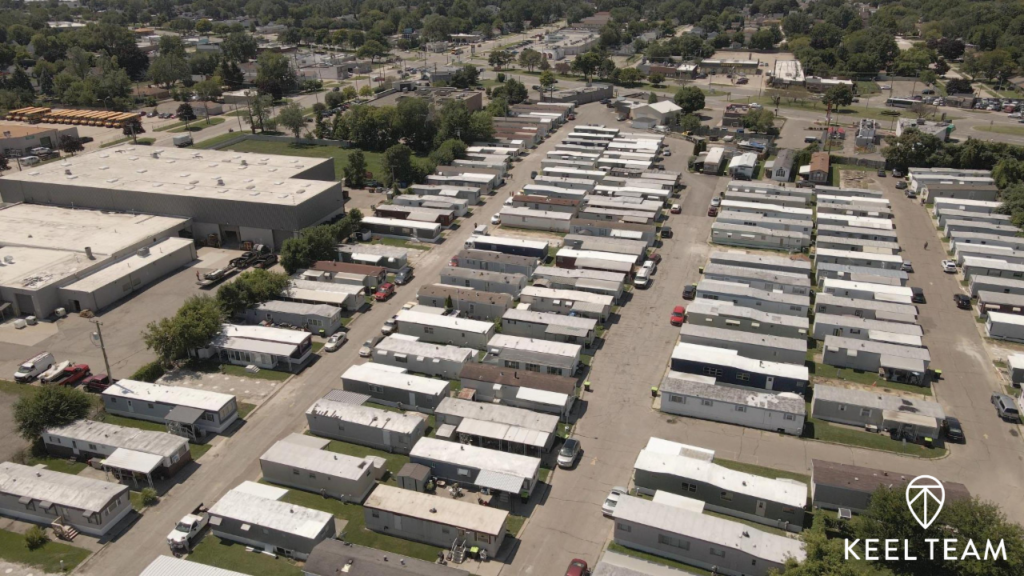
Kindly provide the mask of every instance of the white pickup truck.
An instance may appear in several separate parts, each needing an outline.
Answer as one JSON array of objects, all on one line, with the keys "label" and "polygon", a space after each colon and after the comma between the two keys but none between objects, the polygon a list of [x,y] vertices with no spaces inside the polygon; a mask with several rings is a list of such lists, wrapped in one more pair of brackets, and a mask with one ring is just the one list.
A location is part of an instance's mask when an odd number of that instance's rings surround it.
[{"label": "white pickup truck", "polygon": [[190,553],[193,544],[200,534],[208,524],[209,520],[209,513],[201,503],[193,512],[183,517],[169,534],[167,538],[168,544],[172,552],[177,555]]}]

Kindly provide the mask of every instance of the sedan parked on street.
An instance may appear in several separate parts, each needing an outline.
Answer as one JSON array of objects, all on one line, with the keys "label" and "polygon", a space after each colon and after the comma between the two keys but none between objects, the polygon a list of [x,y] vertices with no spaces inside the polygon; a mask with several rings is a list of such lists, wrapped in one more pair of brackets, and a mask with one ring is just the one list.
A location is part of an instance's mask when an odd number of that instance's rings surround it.
[{"label": "sedan parked on street", "polygon": [[624,487],[613,487],[602,506],[602,511],[605,516],[610,516],[612,515],[621,495],[628,494],[628,490]]},{"label": "sedan parked on street", "polygon": [[569,437],[564,443],[559,451],[557,459],[557,465],[562,468],[570,468],[574,466],[581,454],[581,445],[579,441]]},{"label": "sedan parked on street", "polygon": [[955,261],[951,260],[942,260],[941,264],[943,272],[950,273],[957,273],[957,266]]},{"label": "sedan parked on street", "polygon": [[673,310],[670,319],[670,323],[674,326],[681,326],[685,321],[685,308],[682,306],[676,306]]}]

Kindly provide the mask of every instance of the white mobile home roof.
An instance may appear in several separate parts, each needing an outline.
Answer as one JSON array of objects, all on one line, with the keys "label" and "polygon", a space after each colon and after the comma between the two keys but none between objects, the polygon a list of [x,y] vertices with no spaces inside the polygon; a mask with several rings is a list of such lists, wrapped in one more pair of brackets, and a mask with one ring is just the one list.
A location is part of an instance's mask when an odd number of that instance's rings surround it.
[{"label": "white mobile home roof", "polygon": [[819,322],[826,325],[833,325],[855,327],[871,331],[879,331],[891,333],[915,336],[919,337],[923,336],[923,329],[917,324],[900,323],[874,319],[868,319],[855,316],[845,315],[837,315],[821,313],[815,315],[815,323]]},{"label": "white mobile home roof", "polygon": [[550,298],[573,302],[586,302],[597,305],[608,306],[612,306],[615,299],[611,296],[571,290],[552,289],[535,286],[526,286],[522,291],[521,296],[529,296],[541,298]]},{"label": "white mobile home roof", "polygon": [[210,510],[210,515],[230,518],[258,527],[271,529],[305,538],[315,538],[329,522],[334,522],[334,516],[328,513],[261,497],[235,489],[225,494]]},{"label": "white mobile home roof", "polygon": [[419,440],[410,452],[410,457],[441,461],[457,465],[500,473],[526,479],[534,478],[538,473],[541,461],[537,458],[436,439],[437,438],[424,437]]},{"label": "white mobile home roof", "polygon": [[709,292],[742,295],[767,301],[783,303],[800,306],[810,306],[810,297],[805,295],[792,294],[781,292],[769,291],[753,288],[745,284],[737,282],[721,281],[709,279],[701,279],[697,285],[698,292]]},{"label": "white mobile home roof", "polygon": [[725,199],[721,203],[721,209],[745,209],[754,210],[759,212],[770,212],[790,215],[792,217],[807,220],[811,219],[813,215],[813,210],[805,208],[790,207],[774,204],[737,201]]},{"label": "white mobile home roof", "polygon": [[827,293],[821,292],[816,295],[815,301],[815,305],[838,305],[850,307],[868,309],[886,312],[892,314],[906,315],[912,317],[916,317],[918,312],[916,306],[903,304],[880,301],[868,300],[842,297]]},{"label": "white mobile home roof", "polygon": [[128,491],[127,487],[122,485],[86,477],[52,471],[45,468],[32,467],[4,461],[0,466],[0,492],[14,496],[16,500],[25,497],[62,506],[94,512],[98,512],[110,504],[111,499]]},{"label": "white mobile home roof", "polygon": [[1018,264],[996,259],[965,256],[963,259],[963,267],[975,267],[1020,273],[1024,273],[1024,264]]},{"label": "white mobile home roof", "polygon": [[586,197],[587,191],[583,189],[575,188],[567,188],[551,185],[553,186],[533,184],[527,184],[522,191],[527,195],[552,196],[550,195],[569,196],[576,197],[581,200]]},{"label": "white mobile home roof", "polygon": [[493,329],[493,323],[449,316],[419,312],[411,310],[400,310],[397,315],[397,319],[399,323],[405,322],[422,325],[438,327],[453,330],[483,334]]},{"label": "white mobile home roof", "polygon": [[742,357],[734,350],[684,343],[678,343],[674,349],[672,357],[706,363],[734,367],[740,370],[761,374],[767,374],[779,377],[786,377],[806,381],[810,378],[808,367],[801,365],[763,361]]},{"label": "white mobile home roof", "polygon": [[909,304],[913,294],[912,288],[908,287],[850,281],[832,278],[827,278],[822,281],[824,291],[826,291],[830,288],[840,290],[868,291],[875,294],[874,299],[879,300]]},{"label": "white mobile home roof", "polygon": [[552,433],[556,432],[559,419],[556,415],[540,413],[530,410],[497,404],[477,402],[450,397],[442,399],[435,412],[439,414],[445,414],[489,422],[495,422],[537,431]]},{"label": "white mobile home roof", "polygon": [[368,406],[335,401],[323,398],[316,401],[306,412],[340,420],[346,422],[404,434],[412,433],[423,420],[417,415],[384,410]]},{"label": "white mobile home roof", "polygon": [[801,273],[787,272],[740,266],[733,266],[725,264],[712,262],[705,266],[704,274],[725,275],[746,279],[753,279],[767,281],[778,284],[809,287],[812,283],[807,275]]},{"label": "white mobile home roof", "polygon": [[724,548],[738,550],[751,556],[782,564],[791,557],[798,561],[804,560],[806,556],[800,540],[769,534],[743,524],[709,515],[696,513],[676,506],[649,501],[636,497],[623,495],[615,507],[614,518],[650,527],[657,531],[686,536],[701,541],[714,543]]},{"label": "white mobile home roof", "polygon": [[944,419],[946,414],[939,403],[923,399],[920,395],[896,394],[889,394],[863,388],[851,386],[838,386],[822,384],[816,384],[814,391],[815,400],[829,401],[849,404],[854,406],[869,407],[900,412],[909,412],[940,419]]},{"label": "white mobile home roof", "polygon": [[732,492],[770,501],[782,503],[798,508],[803,508],[807,502],[808,486],[802,482],[786,479],[774,479],[734,470],[706,461],[682,455],[671,455],[642,449],[635,462],[634,469],[689,478]]},{"label": "white mobile home roof", "polygon": [[825,338],[824,347],[828,350],[845,349],[879,354],[884,357],[907,358],[930,363],[930,354],[927,348],[923,348],[911,346],[904,346],[868,340],[862,340],[830,335]]},{"label": "white mobile home roof", "polygon": [[291,286],[282,293],[292,298],[292,291],[315,292],[328,292],[346,295],[359,294],[365,291],[365,287],[361,284],[348,284],[332,282],[325,282],[295,279],[290,281],[289,286]]},{"label": "white mobile home roof", "polygon": [[859,252],[820,248],[816,250],[816,257],[825,256],[840,258],[845,258],[857,260],[873,260],[894,263],[898,263],[902,264],[903,260],[903,256],[892,254],[881,254],[866,252]]},{"label": "white mobile home roof", "polygon": [[431,523],[435,523],[493,536],[499,535],[504,529],[508,512],[495,508],[479,505],[468,500],[458,500],[443,496],[433,495],[386,485],[380,483],[367,498],[363,505],[366,508],[381,510]]},{"label": "white mobile home roof", "polygon": [[672,393],[688,395],[705,399],[718,400],[729,403],[804,416],[806,412],[806,402],[802,395],[791,393],[773,393],[751,388],[715,384],[715,378],[670,371],[662,381],[660,388],[661,393]]},{"label": "white mobile home roof", "polygon": [[574,344],[500,334],[496,334],[488,342],[488,349],[498,348],[517,351],[528,354],[540,354],[560,356],[571,358],[577,357],[581,351],[581,345]]},{"label": "white mobile home roof", "polygon": [[371,363],[350,366],[342,375],[341,379],[349,378],[381,386],[433,395],[438,395],[445,392],[449,384],[448,380],[441,380],[419,376],[407,373],[405,369]]},{"label": "white mobile home roof", "polygon": [[553,168],[545,168],[544,173],[548,175],[553,175],[567,177],[574,177],[587,178],[600,181],[604,178],[606,172],[594,170],[581,170],[570,168],[561,168],[555,167]]},{"label": "white mobile home roof", "polygon": [[846,215],[842,214],[821,213],[817,215],[819,224],[833,223],[831,224],[841,223],[843,226],[855,228],[863,228],[885,230],[894,230],[893,220],[888,218],[878,218]]},{"label": "white mobile home roof", "polygon": [[305,471],[316,472],[343,479],[355,480],[364,476],[370,467],[370,463],[367,458],[361,458],[310,447],[283,440],[275,443],[261,456],[259,460],[296,468]]},{"label": "white mobile home roof", "polygon": [[528,218],[534,218],[550,220],[563,221],[567,222],[575,216],[569,212],[538,210],[526,207],[504,206],[500,211],[500,214],[510,216],[518,216]]},{"label": "white mobile home roof", "polygon": [[111,396],[147,402],[157,402],[179,406],[191,407],[202,410],[218,411],[236,398],[232,395],[183,387],[161,385],[127,379],[122,379],[106,389],[102,394]]},{"label": "white mobile home roof", "polygon": [[657,453],[671,455],[682,455],[707,462],[712,462],[716,453],[712,450],[680,443],[656,437],[650,437],[645,450]]},{"label": "white mobile home roof", "polygon": [[987,208],[993,211],[1001,206],[1003,202],[991,201],[986,201],[965,199],[945,198],[935,198],[933,211],[937,212],[943,209],[963,209],[960,207],[975,206],[973,207]]},{"label": "white mobile home roof", "polygon": [[570,331],[575,335],[584,336],[589,332],[596,329],[597,323],[596,319],[569,316],[560,314],[545,312],[539,312],[526,309],[513,308],[505,311],[503,315],[503,320],[514,320],[561,327]]},{"label": "white mobile home roof", "polygon": [[731,265],[750,265],[747,267],[781,267],[804,271],[809,275],[812,267],[811,263],[805,260],[797,260],[784,257],[736,251],[712,251],[709,256],[709,262],[718,262]]},{"label": "white mobile home roof", "polygon": [[255,305],[254,310],[261,311],[281,312],[286,313],[332,317],[341,311],[339,308],[323,304],[309,304],[296,302],[272,300]]},{"label": "white mobile home roof", "polygon": [[845,188],[818,185],[814,187],[814,191],[818,194],[824,194],[836,196],[871,197],[883,197],[883,191],[871,189]]},{"label": "white mobile home roof", "polygon": [[206,565],[170,556],[159,556],[148,565],[139,576],[247,576],[242,573]]},{"label": "white mobile home roof", "polygon": [[44,433],[74,439],[78,441],[87,443],[92,442],[165,457],[169,457],[180,452],[182,446],[188,447],[188,442],[185,438],[164,432],[145,430],[89,420],[82,419],[65,426],[47,429]]},{"label": "white mobile home roof", "polygon": [[701,314],[748,318],[754,321],[771,323],[789,326],[806,331],[809,327],[809,319],[805,317],[783,315],[766,312],[762,310],[754,308],[739,306],[727,301],[704,299],[698,299],[691,302],[685,309],[687,314]]},{"label": "white mobile home roof", "polygon": [[572,258],[576,259],[587,258],[585,259],[605,260],[629,264],[635,264],[638,258],[632,255],[591,250],[579,250],[563,247],[556,252],[556,257]]},{"label": "white mobile home roof", "polygon": [[500,236],[482,236],[472,235],[466,242],[482,241],[487,243],[510,246],[541,250],[547,250],[549,245],[548,241],[540,241]]},{"label": "white mobile home roof", "polygon": [[476,353],[474,349],[455,346],[430,343],[393,334],[381,341],[375,348],[389,352],[411,356],[420,356],[428,358],[436,358],[456,362],[464,362],[473,357]]},{"label": "white mobile home roof", "polygon": [[420,230],[427,230],[436,232],[440,232],[440,224],[424,222],[420,222],[412,220],[403,220],[390,218],[368,217],[364,217],[362,221],[365,224],[374,224],[408,228]]}]

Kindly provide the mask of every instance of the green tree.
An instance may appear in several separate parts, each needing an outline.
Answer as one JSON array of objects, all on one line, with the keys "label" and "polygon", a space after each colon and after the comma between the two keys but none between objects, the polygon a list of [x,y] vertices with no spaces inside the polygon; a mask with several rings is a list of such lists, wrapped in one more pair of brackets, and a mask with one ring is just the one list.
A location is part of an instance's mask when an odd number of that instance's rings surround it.
[{"label": "green tree", "polygon": [[341,91],[343,97],[345,102],[353,100],[358,96],[357,90],[353,86],[349,85],[344,87]]},{"label": "green tree", "polygon": [[80,390],[61,386],[43,386],[28,394],[23,395],[14,403],[14,418],[16,429],[21,437],[30,442],[36,441],[42,432],[49,428],[64,426],[89,416],[90,402],[88,396]]},{"label": "green tree", "polygon": [[239,88],[244,82],[244,74],[236,62],[224,60],[218,66],[216,76],[220,77],[225,84],[232,88]]},{"label": "green tree", "polygon": [[520,66],[523,67],[532,72],[534,68],[539,66],[544,59],[543,55],[539,52],[530,48],[524,48],[522,52],[519,54],[518,61]]},{"label": "green tree", "polygon": [[213,29],[213,25],[211,21],[207,19],[201,19],[196,22],[196,29],[197,33],[204,35],[208,35]]},{"label": "green tree", "polygon": [[775,40],[775,36],[769,28],[760,28],[750,36],[749,47],[753,50],[767,51],[774,48]]},{"label": "green tree", "polygon": [[257,77],[255,82],[261,93],[271,95],[275,101],[282,98],[284,94],[293,90],[297,87],[297,81],[295,73],[291,67],[286,56],[276,52],[265,51],[259,55],[257,62]]},{"label": "green tree", "polygon": [[553,89],[553,87],[558,81],[554,74],[549,70],[544,70],[540,75],[539,79],[539,83],[543,90],[549,92]]},{"label": "green tree", "polygon": [[30,550],[36,550],[42,547],[49,542],[49,538],[45,531],[40,526],[31,526],[25,533],[25,541],[26,547]]},{"label": "green tree", "polygon": [[844,84],[838,84],[829,88],[825,94],[824,101],[827,104],[831,104],[833,109],[837,109],[843,106],[849,106],[852,102],[854,97],[852,88],[848,85]]},{"label": "green tree", "polygon": [[242,31],[237,31],[229,34],[224,38],[221,44],[221,51],[225,59],[234,62],[246,62],[257,57],[258,45],[254,37],[249,33]]},{"label": "green tree", "polygon": [[824,528],[819,527],[804,531],[801,535],[806,555],[804,562],[798,562],[792,558],[787,559],[783,569],[774,572],[772,576],[859,576],[862,572],[856,568],[852,562],[847,562],[844,557],[843,542],[837,539],[831,540],[827,537]]},{"label": "green tree", "polygon": [[640,82],[642,78],[640,71],[635,68],[625,68],[620,70],[619,75],[619,83],[625,86],[630,87],[634,86]]},{"label": "green tree", "polygon": [[66,134],[60,136],[58,143],[58,148],[66,154],[74,156],[76,153],[84,150],[84,146],[79,138]]},{"label": "green tree", "polygon": [[576,57],[570,65],[571,70],[584,76],[587,81],[590,82],[594,74],[598,69],[601,64],[602,60],[601,56],[595,52],[587,52]]},{"label": "green tree", "polygon": [[287,275],[262,269],[254,269],[243,272],[235,281],[223,285],[217,290],[216,299],[223,313],[228,317],[242,312],[258,304],[275,299],[288,287],[289,279]]},{"label": "green tree", "polygon": [[211,124],[208,106],[208,102],[222,96],[222,91],[221,87],[222,83],[219,77],[215,76],[206,80],[196,83],[193,87],[193,91],[197,97],[203,104],[207,124]]},{"label": "green tree", "polygon": [[934,70],[926,69],[921,71],[918,75],[919,80],[924,83],[929,85],[933,85],[937,82],[938,74]]},{"label": "green tree", "polygon": [[189,351],[207,346],[212,338],[219,334],[224,317],[219,305],[215,299],[207,295],[191,296],[173,316],[164,318],[156,322],[150,322],[142,334],[143,341],[148,349],[152,350],[165,365],[188,356]]},{"label": "green tree", "polygon": [[362,151],[356,150],[349,155],[345,169],[344,167],[345,183],[352,188],[363,188],[365,185],[366,177],[365,175],[367,168],[365,157]]},{"label": "green tree", "polygon": [[494,67],[496,71],[501,69],[513,61],[515,57],[505,50],[493,50],[488,57],[488,64]]},{"label": "green tree", "polygon": [[162,55],[154,58],[149,68],[150,75],[154,82],[166,88],[171,88],[179,81],[183,82],[191,79],[191,69],[188,63],[184,57],[173,54],[169,55]]},{"label": "green tree", "polygon": [[363,85],[359,90],[359,96],[364,97],[371,97],[374,93],[373,88],[368,85]]},{"label": "green tree", "polygon": [[448,139],[441,143],[434,151],[430,153],[430,160],[436,165],[448,165],[453,164],[454,160],[464,158],[466,153],[467,147],[466,143],[461,140],[455,139]]},{"label": "green tree", "polygon": [[292,102],[281,108],[277,116],[278,123],[291,131],[295,138],[299,139],[301,132],[305,125],[305,120],[302,109],[297,103]]},{"label": "green tree", "polygon": [[665,75],[660,73],[655,73],[650,75],[648,79],[652,85],[657,86],[662,85],[665,80]]},{"label": "green tree", "polygon": [[510,105],[518,104],[528,99],[528,91],[525,85],[515,79],[511,78],[504,83],[505,95]]},{"label": "green tree", "polygon": [[682,130],[688,132],[699,132],[701,125],[699,117],[693,114],[681,114],[679,118],[679,125]]},{"label": "green tree", "polygon": [[393,126],[399,138],[403,139],[408,146],[421,153],[425,153],[429,151],[433,143],[434,127],[430,107],[426,100],[418,98],[404,98],[399,100],[395,110]]},{"label": "green tree", "polygon": [[299,236],[286,239],[282,245],[280,256],[280,262],[288,274],[293,274],[300,269],[305,268],[318,261],[333,261],[336,256],[336,247],[335,230],[330,226],[322,225],[302,230]]},{"label": "green tree", "polygon": [[191,105],[188,102],[184,102],[178,106],[176,112],[178,119],[184,121],[186,125],[186,130],[189,130],[189,122],[193,121],[197,118]]},{"label": "green tree", "polygon": [[413,154],[411,148],[403,144],[397,144],[390,147],[384,152],[383,159],[384,174],[382,174],[382,180],[386,185],[390,186],[395,183],[400,183],[404,186],[411,182],[418,180],[415,166],[412,161]]},{"label": "green tree", "polygon": [[702,110],[705,106],[705,98],[703,93],[698,87],[692,86],[680,88],[676,93],[673,98],[674,103],[682,108],[682,114],[692,114],[697,111]]},{"label": "green tree", "polygon": [[882,154],[890,167],[900,169],[905,172],[910,167],[928,167],[932,165],[930,160],[933,155],[942,149],[942,142],[935,136],[923,133],[917,130],[906,130],[898,137],[890,137],[886,139],[888,145],[883,148]]},{"label": "green tree", "polygon": [[376,59],[385,57],[390,53],[389,48],[376,40],[369,40],[356,51],[356,56],[359,58],[368,58],[371,60],[371,64],[375,62]]},{"label": "green tree", "polygon": [[774,135],[779,132],[774,125],[774,114],[769,110],[762,108],[749,111],[743,119],[744,128],[752,131],[758,133]]}]

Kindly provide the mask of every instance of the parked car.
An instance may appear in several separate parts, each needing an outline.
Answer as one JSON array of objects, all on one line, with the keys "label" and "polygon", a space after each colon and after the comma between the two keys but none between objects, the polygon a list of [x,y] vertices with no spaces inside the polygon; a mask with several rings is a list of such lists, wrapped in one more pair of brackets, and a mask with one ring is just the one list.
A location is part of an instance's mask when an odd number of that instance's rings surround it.
[{"label": "parked car", "polygon": [[670,157],[672,154],[671,149],[667,148],[665,148],[663,152],[663,156]]},{"label": "parked car", "polygon": [[628,494],[628,490],[624,487],[613,487],[602,506],[602,511],[605,516],[610,516],[612,515],[621,495]]},{"label": "parked car", "polygon": [[950,273],[957,273],[957,266],[955,261],[951,260],[942,260],[941,264],[943,272]]},{"label": "parked car", "polygon": [[246,268],[255,263],[259,257],[258,253],[254,251],[246,251],[240,256],[231,260],[229,264],[237,268]]},{"label": "parked car", "polygon": [[971,309],[971,298],[964,294],[955,294],[953,297],[956,305],[959,309],[963,309],[967,310]]},{"label": "parked car", "polygon": [[714,196],[711,201],[710,206],[714,207],[718,207],[721,205],[722,199],[720,196]]},{"label": "parked car", "polygon": [[681,326],[685,321],[685,308],[682,306],[676,306],[673,310],[670,317],[670,324],[674,326]]},{"label": "parked car", "polygon": [[323,348],[326,352],[333,352],[338,350],[343,345],[347,338],[347,333],[343,331],[339,331],[334,334],[328,339]]},{"label": "parked car", "polygon": [[565,576],[588,576],[590,572],[588,565],[584,560],[578,559],[573,559],[567,569]]},{"label": "parked car", "polygon": [[651,283],[651,273],[649,269],[641,268],[634,277],[633,284],[636,288],[645,289],[649,287]]},{"label": "parked car", "polygon": [[395,279],[395,283],[399,285],[404,285],[411,281],[413,277],[413,268],[408,266],[404,266],[396,272]]},{"label": "parked car", "polygon": [[908,260],[904,260],[904,261],[901,265],[900,270],[909,273],[913,273],[914,271],[912,263]]},{"label": "parked car", "polygon": [[893,177],[902,178],[904,175],[902,171],[898,169],[893,169],[892,171],[892,175]]},{"label": "parked car", "polygon": [[881,169],[877,171],[877,176],[880,177],[886,177],[886,173],[884,169]]},{"label": "parked car", "polygon": [[397,325],[397,316],[393,316],[386,321],[382,326],[381,331],[383,335],[389,335],[394,333],[396,329]]},{"label": "parked car", "polygon": [[254,267],[263,269],[267,269],[275,265],[278,261],[278,256],[275,254],[267,254],[259,258],[254,265]]},{"label": "parked car", "polygon": [[102,392],[108,388],[113,382],[107,373],[89,375],[82,380],[82,386],[86,391],[98,393]]},{"label": "parked car", "polygon": [[907,189],[908,185],[906,181],[905,180],[901,180],[896,183],[896,189]]},{"label": "parked car", "polygon": [[672,228],[668,226],[662,226],[660,234],[661,238],[673,238],[673,233]]},{"label": "parked car", "polygon": [[697,289],[697,284],[691,284],[684,287],[683,291],[682,296],[684,300],[694,300],[696,295]]},{"label": "parked car", "polygon": [[707,215],[710,217],[716,217],[718,213],[718,207],[714,206],[710,206],[708,210]]},{"label": "parked car", "polygon": [[652,276],[657,270],[657,263],[653,260],[647,259],[649,260],[645,260],[641,268],[642,269],[647,269]]},{"label": "parked car", "polygon": [[998,416],[1004,420],[1015,423],[1020,423],[1020,414],[1015,400],[1011,397],[1005,394],[999,393],[994,393],[991,397],[991,401],[997,411]]},{"label": "parked car", "polygon": [[372,350],[383,338],[383,336],[375,336],[365,341],[358,351],[358,355],[364,358],[372,356]]},{"label": "parked car", "polygon": [[65,369],[52,383],[62,386],[74,386],[85,378],[91,375],[90,367],[86,364],[75,364]]},{"label": "parked car", "polygon": [[493,225],[500,225],[501,223],[501,219],[499,214],[493,214],[490,219],[490,223]]},{"label": "parked car", "polygon": [[918,287],[911,287],[912,293],[912,303],[925,304],[926,300],[924,293],[922,289]]},{"label": "parked car", "polygon": [[673,214],[680,214],[682,210],[680,204],[673,204],[671,207],[670,212]]},{"label": "parked car", "polygon": [[559,451],[557,459],[557,465],[562,468],[569,468],[573,467],[580,456],[581,452],[581,445],[579,441],[569,437],[564,443]]},{"label": "parked car", "polygon": [[379,286],[374,294],[374,299],[377,301],[385,301],[389,299],[395,292],[395,285],[389,282],[385,282]]},{"label": "parked car", "polygon": [[660,264],[662,260],[662,257],[660,253],[656,252],[651,252],[651,253],[648,257],[648,259],[653,261],[656,265]]},{"label": "parked car", "polygon": [[19,383],[25,383],[30,382],[42,374],[48,371],[54,364],[55,360],[52,354],[48,352],[43,352],[23,362],[19,367],[14,374],[14,380]]},{"label": "parked car", "polygon": [[948,441],[956,443],[965,443],[965,437],[960,422],[957,418],[947,415],[944,428],[945,436]]}]

